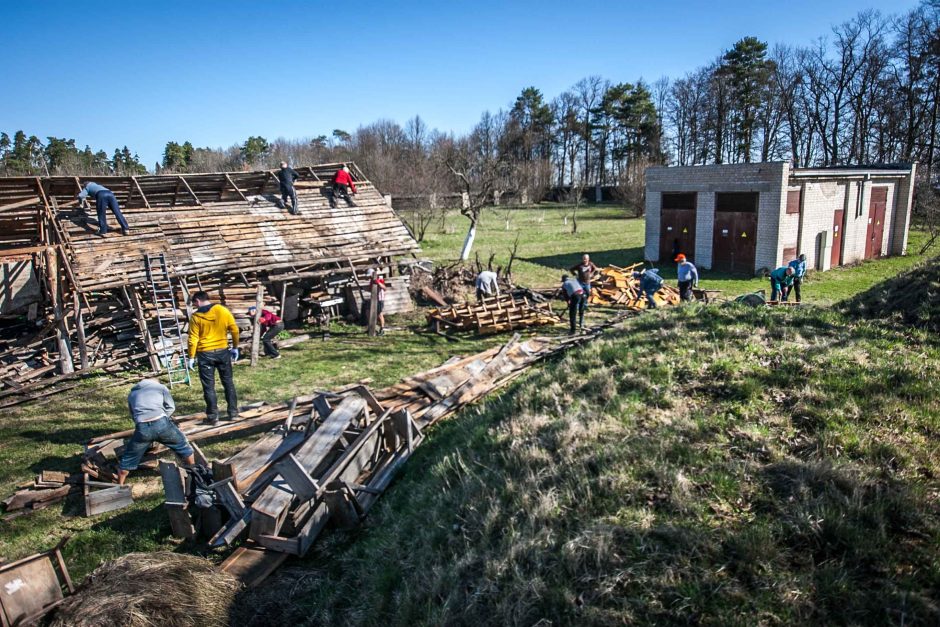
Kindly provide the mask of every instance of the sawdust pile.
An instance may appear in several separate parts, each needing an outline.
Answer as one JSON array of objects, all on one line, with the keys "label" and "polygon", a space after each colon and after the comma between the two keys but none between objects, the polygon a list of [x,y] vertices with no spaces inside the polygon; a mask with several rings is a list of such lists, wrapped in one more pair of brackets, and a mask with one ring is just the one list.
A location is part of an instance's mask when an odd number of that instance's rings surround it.
[{"label": "sawdust pile", "polygon": [[54,613],[51,624],[57,627],[94,627],[107,625],[132,627],[167,626],[220,626],[228,624],[230,608],[240,585],[232,576],[219,570],[210,562],[202,558],[168,552],[132,553],[102,565],[89,576],[76,594],[66,600]]}]

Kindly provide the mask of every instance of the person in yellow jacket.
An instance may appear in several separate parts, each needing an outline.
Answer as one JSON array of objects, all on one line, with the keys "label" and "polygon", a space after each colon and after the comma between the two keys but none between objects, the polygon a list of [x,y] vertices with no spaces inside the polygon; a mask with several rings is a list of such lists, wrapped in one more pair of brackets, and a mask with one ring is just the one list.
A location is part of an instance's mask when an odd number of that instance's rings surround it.
[{"label": "person in yellow jacket", "polygon": [[[239,358],[239,330],[231,312],[224,306],[211,303],[209,295],[204,291],[199,291],[193,294],[192,301],[197,309],[190,318],[188,341],[188,368],[193,369],[197,362],[200,381],[203,389],[208,424],[215,425],[219,421],[215,383],[215,371],[218,370],[225,395],[229,420],[235,420],[238,416],[237,398],[233,378],[232,364]],[[230,350],[228,339],[229,333],[233,342]]]}]

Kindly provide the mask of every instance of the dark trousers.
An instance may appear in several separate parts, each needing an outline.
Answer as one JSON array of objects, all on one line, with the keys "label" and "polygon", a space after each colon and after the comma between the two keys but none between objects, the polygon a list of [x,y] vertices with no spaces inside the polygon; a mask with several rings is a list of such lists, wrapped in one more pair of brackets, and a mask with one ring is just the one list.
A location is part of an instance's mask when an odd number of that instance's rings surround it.
[{"label": "dark trousers", "polygon": [[266,328],[261,338],[263,345],[265,355],[272,357],[276,357],[280,354],[278,349],[275,344],[274,340],[280,332],[284,330],[284,326],[283,322],[279,322],[274,325]]},{"label": "dark trousers", "polygon": [[771,278],[771,301],[778,301],[778,298],[785,300],[785,296],[787,288],[777,281]]},{"label": "dark trousers", "polygon": [[586,308],[586,296],[582,294],[571,296],[568,302],[570,329],[571,333],[575,333],[580,319],[580,326],[583,326],[583,322],[584,312]]},{"label": "dark trousers", "polygon": [[233,372],[231,354],[228,348],[198,353],[197,357],[200,381],[203,389],[207,418],[211,420],[218,418],[217,396],[215,389],[215,371],[218,370],[224,391],[229,418],[232,419],[238,415],[237,397],[233,379]]},{"label": "dark trousers", "polygon": [[658,287],[654,289],[649,289],[645,290],[645,295],[647,300],[648,308],[657,308],[657,304],[656,304],[654,296],[659,291]]},{"label": "dark trousers", "polygon": [[282,186],[280,189],[282,201],[286,208],[288,199],[290,199],[291,203],[289,211],[292,214],[296,215],[298,211],[298,203],[296,190],[293,186],[287,187]]},{"label": "dark trousers", "polygon": [[109,192],[99,192],[96,196],[96,208],[98,225],[100,234],[105,235],[108,231],[106,215],[108,207],[114,215],[123,231],[129,230],[129,226],[121,211],[118,203],[113,193]]},{"label": "dark trousers", "polygon": [[334,183],[332,187],[331,206],[335,208],[336,206],[336,199],[339,197],[343,198],[349,206],[354,205],[349,195],[348,186],[344,184]]},{"label": "dark trousers", "polygon": [[689,302],[693,300],[693,283],[692,279],[687,281],[679,281],[678,286],[681,300]]},{"label": "dark trousers", "polygon": [[797,303],[801,303],[801,289],[802,277],[793,277],[793,285],[789,287],[785,287],[783,290],[783,300],[786,301],[788,300],[790,292],[795,292],[795,298]]}]

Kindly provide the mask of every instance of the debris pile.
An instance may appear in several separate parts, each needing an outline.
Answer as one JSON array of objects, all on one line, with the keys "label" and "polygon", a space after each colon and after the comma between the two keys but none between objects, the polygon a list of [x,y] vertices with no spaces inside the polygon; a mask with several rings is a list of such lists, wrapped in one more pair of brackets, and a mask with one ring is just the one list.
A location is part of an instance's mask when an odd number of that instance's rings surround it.
[{"label": "debris pile", "polygon": [[[430,272],[421,265],[413,264],[411,289],[414,296],[421,301],[442,306],[463,301],[474,294],[476,277],[485,269],[493,269],[493,256],[485,265],[478,259],[473,263],[459,262],[438,266]],[[509,292],[514,288],[508,272],[497,266],[495,270],[501,292]]]},{"label": "debris pile", "polygon": [[[633,272],[643,264],[638,263],[627,267],[607,266],[598,270],[598,278],[592,282],[591,296],[589,300],[590,304],[634,310],[642,310],[647,308],[647,299],[640,289],[640,281],[633,277]],[[678,305],[680,301],[678,289],[665,285],[653,296],[657,306],[670,305]]]},{"label": "debris pile", "polygon": [[492,334],[526,328],[557,324],[560,320],[552,311],[549,302],[538,303],[525,296],[518,298],[510,294],[488,297],[479,302],[471,304],[455,305],[433,309],[427,315],[428,322],[437,331],[473,331],[480,334]]}]

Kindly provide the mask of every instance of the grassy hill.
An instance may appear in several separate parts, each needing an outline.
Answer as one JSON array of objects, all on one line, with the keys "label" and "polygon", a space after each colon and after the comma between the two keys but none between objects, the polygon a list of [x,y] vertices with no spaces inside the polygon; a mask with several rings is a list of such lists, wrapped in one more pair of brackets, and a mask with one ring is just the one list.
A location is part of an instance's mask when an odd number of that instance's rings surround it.
[{"label": "grassy hill", "polygon": [[693,306],[639,317],[609,336],[534,373],[508,393],[441,425],[359,531],[331,535],[306,560],[284,568],[264,589],[246,594],[239,605],[238,623],[532,625],[551,624],[937,624],[940,620],[940,518],[936,507],[940,486],[940,345],[934,335],[890,322],[854,320],[827,309],[780,310]]}]

